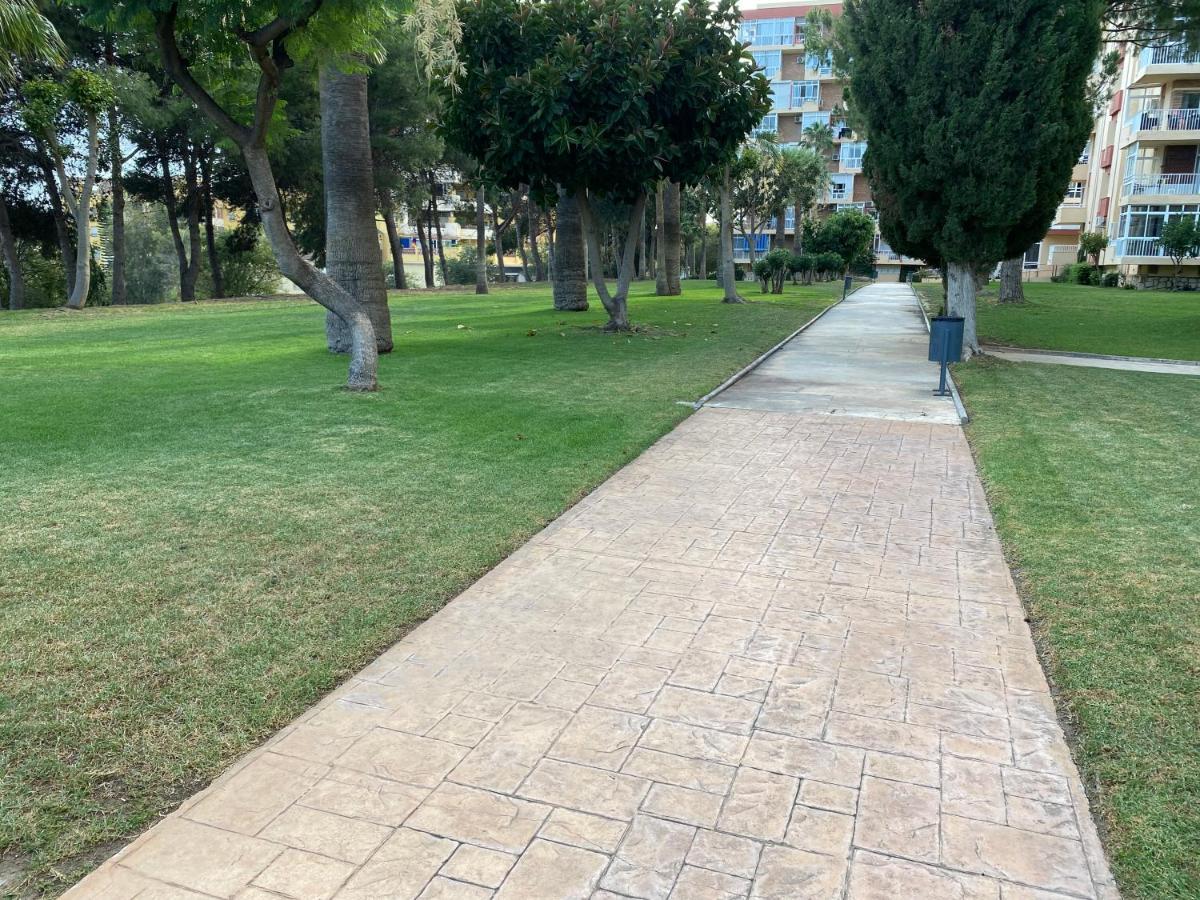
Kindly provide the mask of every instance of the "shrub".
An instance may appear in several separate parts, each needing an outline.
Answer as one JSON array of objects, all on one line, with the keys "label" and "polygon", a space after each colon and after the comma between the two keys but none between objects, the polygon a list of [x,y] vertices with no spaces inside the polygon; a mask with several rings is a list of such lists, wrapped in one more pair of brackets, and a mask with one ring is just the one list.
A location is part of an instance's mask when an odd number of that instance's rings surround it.
[{"label": "shrub", "polygon": [[[454,285],[474,285],[476,280],[476,266],[478,258],[476,247],[470,243],[460,243],[457,255],[447,258],[446,265],[446,283]],[[497,268],[493,263],[487,266],[487,276],[489,281],[496,281],[498,273]]]},{"label": "shrub", "polygon": [[222,268],[226,296],[235,297],[276,293],[279,289],[281,276],[269,246],[258,226],[242,224],[235,229],[219,235],[217,248]]},{"label": "shrub", "polygon": [[1120,282],[1120,275],[1115,272],[1109,272],[1103,274],[1101,277],[1101,286],[1109,288],[1113,288],[1118,286]]}]

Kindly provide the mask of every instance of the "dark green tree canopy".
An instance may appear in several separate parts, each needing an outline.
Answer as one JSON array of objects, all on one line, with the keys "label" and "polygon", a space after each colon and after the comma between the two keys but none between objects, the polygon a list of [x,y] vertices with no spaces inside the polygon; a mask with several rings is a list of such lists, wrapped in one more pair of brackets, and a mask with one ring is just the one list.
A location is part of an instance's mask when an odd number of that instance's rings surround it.
[{"label": "dark green tree canopy", "polygon": [[1101,0],[1016,0],[1000,5],[991,0],[848,0],[845,13],[854,105],[868,129],[869,145],[864,164],[881,215],[881,231],[893,247],[913,257],[983,266],[1017,255],[1046,232],[1093,123],[1085,87],[1100,47]]},{"label": "dark green tree canopy", "polygon": [[731,157],[741,140],[769,109],[769,86],[756,72],[736,41],[737,10],[733,1],[615,0],[469,0],[460,6],[462,33],[459,54],[464,74],[448,101],[443,129],[451,142],[482,163],[485,170],[506,187],[528,184],[548,199],[556,184],[571,190],[586,189],[628,201],[662,177],[689,185],[699,183],[716,165]]}]

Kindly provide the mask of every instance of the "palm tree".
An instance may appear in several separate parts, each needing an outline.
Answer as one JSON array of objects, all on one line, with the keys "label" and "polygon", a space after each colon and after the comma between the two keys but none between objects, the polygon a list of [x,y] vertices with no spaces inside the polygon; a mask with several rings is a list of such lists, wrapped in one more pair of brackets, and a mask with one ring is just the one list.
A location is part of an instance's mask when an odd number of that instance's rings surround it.
[{"label": "palm tree", "polygon": [[60,63],[65,59],[66,51],[62,41],[51,22],[40,13],[35,0],[0,0],[0,86],[12,84],[18,77],[18,63],[23,60],[38,60],[52,64]]}]

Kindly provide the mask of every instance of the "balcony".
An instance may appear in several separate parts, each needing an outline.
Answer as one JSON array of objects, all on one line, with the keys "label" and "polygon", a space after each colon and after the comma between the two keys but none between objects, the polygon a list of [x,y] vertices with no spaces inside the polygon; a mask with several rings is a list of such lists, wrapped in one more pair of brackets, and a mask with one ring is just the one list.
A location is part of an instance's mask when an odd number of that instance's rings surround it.
[{"label": "balcony", "polygon": [[1128,257],[1144,257],[1165,258],[1169,257],[1163,248],[1158,237],[1130,237],[1117,239],[1115,246],[1115,254],[1117,258]]},{"label": "balcony", "polygon": [[1136,112],[1126,120],[1126,142],[1136,141],[1143,142],[1168,140],[1180,142],[1185,142],[1193,140],[1200,141],[1200,109],[1170,109],[1154,108]]},{"label": "balcony", "polygon": [[1167,196],[1195,195],[1200,194],[1200,174],[1191,173],[1187,174],[1157,174],[1129,176],[1123,181],[1122,197],[1134,197],[1146,195]]},{"label": "balcony", "polygon": [[1161,46],[1144,48],[1139,55],[1131,87],[1143,84],[1154,83],[1164,78],[1180,75],[1200,74],[1200,52],[1189,51],[1184,44],[1170,44]]}]

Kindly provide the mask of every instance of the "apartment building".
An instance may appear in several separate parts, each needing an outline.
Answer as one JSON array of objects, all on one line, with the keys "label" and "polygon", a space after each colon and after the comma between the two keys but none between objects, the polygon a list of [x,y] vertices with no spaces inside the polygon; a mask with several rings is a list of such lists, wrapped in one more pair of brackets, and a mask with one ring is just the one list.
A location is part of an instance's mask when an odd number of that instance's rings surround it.
[{"label": "apartment building", "polygon": [[[822,215],[845,209],[856,209],[875,215],[870,189],[861,167],[867,144],[849,129],[842,115],[844,90],[841,81],[834,76],[830,59],[805,51],[804,26],[809,12],[823,9],[840,16],[842,4],[805,0],[743,4],[740,36],[771,83],[773,100],[771,112],[765,117],[755,133],[772,135],[780,145],[797,145],[806,129],[817,123],[831,127],[835,145],[828,162],[829,184],[818,214]],[[880,279],[897,280],[923,264],[896,253],[877,236],[876,259]],[[756,254],[768,249],[777,224],[772,220],[754,237]],[[736,236],[735,241],[735,261],[748,262],[750,237]],[[794,238],[796,211],[789,207],[785,214],[785,230],[790,240]]]},{"label": "apartment building", "polygon": [[[1045,277],[1076,259],[1080,233],[1102,230],[1110,241],[1099,262],[1106,271],[1116,271],[1138,286],[1149,287],[1174,276],[1175,264],[1166,254],[1159,241],[1164,223],[1178,216],[1200,219],[1200,55],[1178,43],[1142,48],[1126,43],[1116,48],[1123,55],[1111,100],[1097,118],[1092,135],[1073,173],[1069,188],[1049,233],[1026,256],[1026,267]],[[1182,273],[1200,288],[1200,260],[1189,259]]]}]

